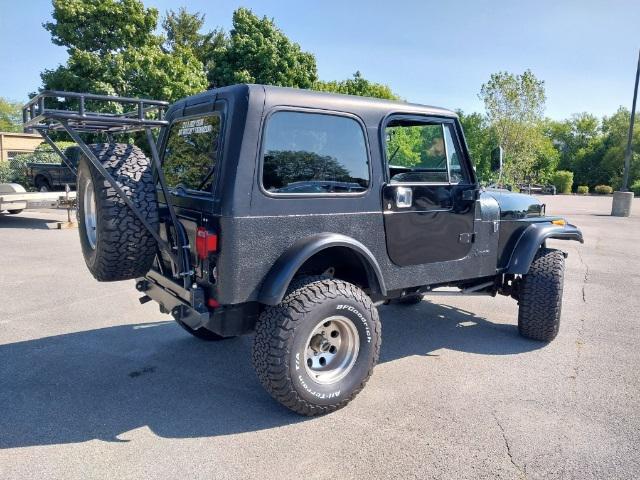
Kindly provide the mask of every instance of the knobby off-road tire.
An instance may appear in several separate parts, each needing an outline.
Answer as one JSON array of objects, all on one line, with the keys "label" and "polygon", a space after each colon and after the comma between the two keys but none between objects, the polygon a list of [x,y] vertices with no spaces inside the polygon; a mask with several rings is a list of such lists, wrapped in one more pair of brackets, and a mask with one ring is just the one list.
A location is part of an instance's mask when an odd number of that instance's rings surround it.
[{"label": "knobby off-road tire", "polygon": [[184,323],[180,320],[176,319],[176,323],[181,327],[187,332],[193,336],[201,340],[206,341],[219,341],[234,338],[237,338],[233,336],[227,337],[221,336],[205,328],[193,329]]},{"label": "knobby off-road tire", "polygon": [[[294,280],[280,305],[267,307],[258,320],[252,354],[254,367],[261,384],[279,403],[300,414],[311,416],[329,413],[343,407],[360,392],[371,375],[378,359],[381,340],[381,327],[377,311],[369,298],[362,290],[347,282],[321,277],[304,277]],[[334,343],[335,356],[327,361],[326,367],[321,365],[322,359],[331,349],[314,356],[309,345],[314,344],[318,349],[318,336]],[[356,353],[352,347],[357,340],[358,346]],[[351,356],[342,356],[342,352],[351,352]]]},{"label": "knobby off-road tire", "polygon": [[518,290],[519,306],[518,326],[520,334],[527,338],[546,342],[550,342],[558,335],[561,313],[564,277],[565,259],[562,251],[551,249],[541,248],[536,255],[527,274],[522,277]]},{"label": "knobby off-road tire", "polygon": [[[142,276],[150,270],[158,246],[152,235],[116,192],[84,155],[79,160],[77,185],[78,223],[82,252],[88,268],[98,281],[115,281],[131,279]],[[156,191],[150,161],[137,146],[125,144],[97,144],[89,146],[105,168],[115,179],[127,196],[142,213],[147,221],[156,229],[158,225],[158,209]]]}]

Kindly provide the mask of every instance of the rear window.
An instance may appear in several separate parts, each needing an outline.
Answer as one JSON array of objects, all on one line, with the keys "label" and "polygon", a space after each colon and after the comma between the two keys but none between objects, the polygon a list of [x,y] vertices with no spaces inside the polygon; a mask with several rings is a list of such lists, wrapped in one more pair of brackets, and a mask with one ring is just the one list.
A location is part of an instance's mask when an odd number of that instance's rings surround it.
[{"label": "rear window", "polygon": [[182,187],[189,190],[211,191],[217,160],[221,118],[217,115],[209,115],[177,121],[172,124],[167,141],[164,153],[163,169],[167,183],[170,188]]},{"label": "rear window", "polygon": [[266,127],[263,148],[263,186],[268,192],[283,194],[357,193],[366,191],[369,185],[369,168],[366,144],[363,130],[359,123],[351,118],[333,115],[310,113],[279,111],[270,116]]}]

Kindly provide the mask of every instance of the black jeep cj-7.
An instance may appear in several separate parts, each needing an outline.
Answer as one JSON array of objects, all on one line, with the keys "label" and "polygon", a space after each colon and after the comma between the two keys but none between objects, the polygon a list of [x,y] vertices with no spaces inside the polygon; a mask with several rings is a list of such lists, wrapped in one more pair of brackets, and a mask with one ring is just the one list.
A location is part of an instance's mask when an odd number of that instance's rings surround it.
[{"label": "black jeep cj-7", "polygon": [[[64,92],[44,92],[30,101],[24,109],[25,128],[38,131],[55,148],[48,132],[65,130],[83,150],[78,167],[78,207],[80,242],[88,268],[99,282],[136,279],[142,303],[153,299],[189,333],[204,340],[219,340],[255,331],[253,361],[259,380],[277,401],[304,415],[323,414],[345,406],[364,386],[377,361],[382,337],[376,305],[392,302],[408,304],[453,288],[460,294],[509,295],[519,302],[519,333],[531,339],[550,342],[558,333],[561,310],[565,253],[546,247],[547,238],[583,241],[581,232],[561,218],[545,216],[544,206],[531,196],[480,190],[457,116],[449,110],[412,104],[259,85],[238,85],[205,92],[170,105],[155,101]],[[112,134],[145,131],[148,155],[135,145],[112,142]],[[120,106],[125,113],[95,113],[100,102]],[[87,145],[83,133],[107,137],[107,143]]]}]

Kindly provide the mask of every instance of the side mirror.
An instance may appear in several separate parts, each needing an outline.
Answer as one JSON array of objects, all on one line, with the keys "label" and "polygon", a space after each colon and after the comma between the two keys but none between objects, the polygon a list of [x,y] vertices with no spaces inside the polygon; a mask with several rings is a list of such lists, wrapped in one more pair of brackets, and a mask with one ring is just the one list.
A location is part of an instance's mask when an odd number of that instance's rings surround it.
[{"label": "side mirror", "polygon": [[491,172],[499,172],[502,170],[503,162],[503,150],[501,146],[499,146],[491,151]]}]

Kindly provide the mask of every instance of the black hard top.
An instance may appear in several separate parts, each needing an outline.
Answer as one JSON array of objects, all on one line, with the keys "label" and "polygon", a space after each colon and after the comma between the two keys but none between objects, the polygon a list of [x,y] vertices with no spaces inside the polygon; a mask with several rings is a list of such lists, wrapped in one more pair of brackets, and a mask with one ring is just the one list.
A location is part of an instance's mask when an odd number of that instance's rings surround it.
[{"label": "black hard top", "polygon": [[457,117],[456,113],[447,109],[399,101],[394,101],[374,98],[317,91],[302,89],[253,84],[239,84],[210,90],[188,97],[177,102],[170,108],[168,116],[173,117],[177,110],[194,105],[209,102],[215,97],[222,98],[234,97],[239,100],[255,96],[263,97],[265,110],[275,106],[305,107],[332,111],[347,112],[363,117],[383,117],[390,113],[396,112],[402,112],[426,115],[450,117]]}]

